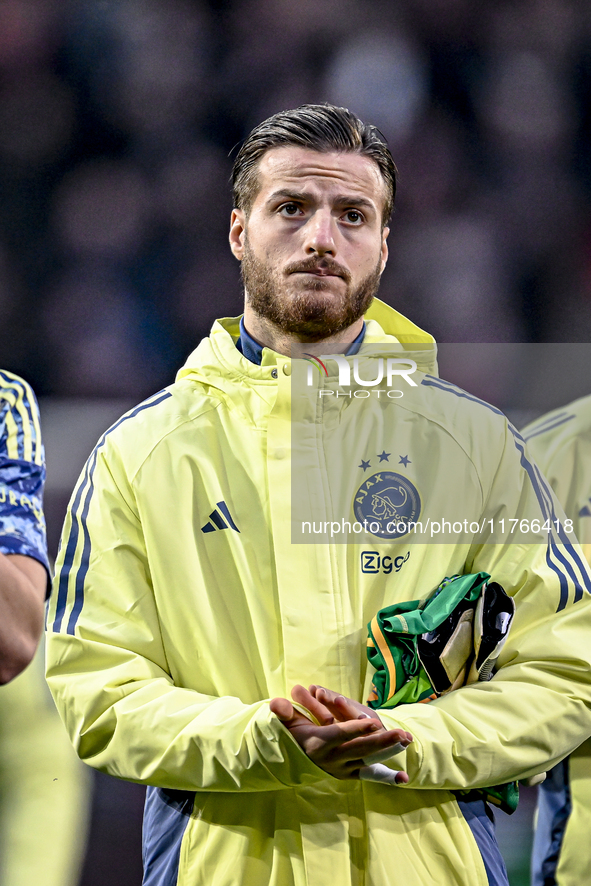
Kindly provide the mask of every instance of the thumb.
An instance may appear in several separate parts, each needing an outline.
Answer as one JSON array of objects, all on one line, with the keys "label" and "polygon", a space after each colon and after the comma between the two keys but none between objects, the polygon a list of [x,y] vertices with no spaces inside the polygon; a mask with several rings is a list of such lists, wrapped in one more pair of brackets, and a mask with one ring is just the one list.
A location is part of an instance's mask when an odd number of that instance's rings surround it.
[{"label": "thumb", "polygon": [[290,701],[284,698],[279,697],[271,700],[269,704],[271,712],[275,714],[282,722],[288,722],[292,720],[294,716],[294,708]]}]

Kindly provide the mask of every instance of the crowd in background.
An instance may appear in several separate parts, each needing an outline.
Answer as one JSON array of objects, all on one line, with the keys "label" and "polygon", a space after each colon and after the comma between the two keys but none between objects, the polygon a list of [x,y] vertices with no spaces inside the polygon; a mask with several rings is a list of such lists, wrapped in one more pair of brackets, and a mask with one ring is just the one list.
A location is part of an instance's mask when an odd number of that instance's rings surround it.
[{"label": "crowd in background", "polygon": [[399,191],[390,240],[391,256],[380,295],[444,341],[586,341],[591,335],[591,6],[583,0],[400,0],[106,0],[2,0],[0,16],[0,363],[24,375],[41,395],[142,398],[167,383],[215,318],[241,312],[239,268],[226,245],[231,198],[228,180],[234,151],[252,126],[271,113],[306,102],[332,101],[377,124],[388,139],[399,169]]},{"label": "crowd in background", "polygon": [[[346,106],[384,132],[399,168],[398,194],[381,296],[444,342],[591,342],[591,5],[585,0],[230,0],[0,0],[0,365],[24,376],[48,403],[57,397],[114,398],[128,405],[165,386],[216,317],[241,312],[240,270],[226,243],[231,204],[229,174],[238,143],[268,114],[303,103],[329,101]],[[96,786],[92,833],[82,884],[140,882],[139,827],[143,790],[99,775]],[[51,492],[45,501],[52,554],[70,487]],[[67,437],[84,423],[79,415],[68,429],[58,414],[62,437],[52,450],[67,460]],[[515,819],[500,819],[500,828],[528,843]],[[50,485],[59,472],[49,464]]]}]

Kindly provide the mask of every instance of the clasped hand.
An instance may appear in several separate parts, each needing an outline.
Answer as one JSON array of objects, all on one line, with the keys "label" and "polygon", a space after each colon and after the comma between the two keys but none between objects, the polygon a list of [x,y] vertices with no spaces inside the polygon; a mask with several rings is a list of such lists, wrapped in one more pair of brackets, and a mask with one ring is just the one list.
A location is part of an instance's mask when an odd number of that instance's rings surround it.
[{"label": "clasped hand", "polygon": [[[308,689],[296,684],[291,693],[293,700],[310,712],[319,725],[304,715],[286,698],[273,698],[270,703],[271,711],[279,718],[308,756],[316,765],[337,779],[358,779],[360,771],[374,755],[387,756],[389,749],[392,754],[408,746],[413,741],[411,734],[401,729],[386,730],[375,711],[358,702],[313,684]],[[396,783],[407,783],[409,779],[405,772],[397,772]]]}]

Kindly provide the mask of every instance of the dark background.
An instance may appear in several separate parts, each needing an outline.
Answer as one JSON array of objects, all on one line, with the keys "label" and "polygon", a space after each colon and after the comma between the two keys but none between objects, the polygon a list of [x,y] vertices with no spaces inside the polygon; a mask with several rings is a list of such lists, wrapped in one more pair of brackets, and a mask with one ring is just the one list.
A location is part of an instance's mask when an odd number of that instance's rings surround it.
[{"label": "dark background", "polygon": [[[241,311],[239,272],[227,246],[231,153],[253,125],[275,111],[310,101],[336,101],[379,126],[388,139],[400,171],[399,190],[381,296],[444,342],[585,342],[591,338],[591,5],[585,0],[495,0],[243,0],[1,0],[0,11],[0,365],[24,376],[41,396],[44,425],[63,419],[49,446],[48,531],[54,553],[71,481],[52,481],[73,434],[82,433],[86,453],[109,422],[101,420],[166,385],[216,317]],[[97,775],[93,822],[82,886],[129,886],[140,882],[139,833],[143,789]],[[531,799],[526,799],[523,825],[501,826],[514,838],[513,885],[524,883]],[[512,408],[511,384],[496,392],[500,406]]]},{"label": "dark background", "polygon": [[40,395],[142,398],[168,382],[216,316],[240,313],[239,269],[227,246],[231,152],[253,125],[271,113],[309,100],[343,103],[385,132],[400,170],[399,193],[382,296],[444,341],[586,341],[591,329],[591,7],[587,2],[442,0],[252,0],[229,2],[177,0],[2,0],[0,16],[0,361],[29,380]]}]

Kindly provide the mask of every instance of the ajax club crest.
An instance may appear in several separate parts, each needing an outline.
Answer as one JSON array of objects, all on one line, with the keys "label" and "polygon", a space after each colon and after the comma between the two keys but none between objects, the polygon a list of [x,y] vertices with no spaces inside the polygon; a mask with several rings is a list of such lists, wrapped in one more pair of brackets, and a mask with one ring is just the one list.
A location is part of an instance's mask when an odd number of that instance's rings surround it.
[{"label": "ajax club crest", "polygon": [[354,500],[354,512],[356,520],[364,525],[370,533],[381,538],[398,538],[407,534],[414,528],[411,524],[420,518],[421,500],[417,489],[407,478],[400,474],[390,471],[380,471],[367,478],[357,490]]}]

